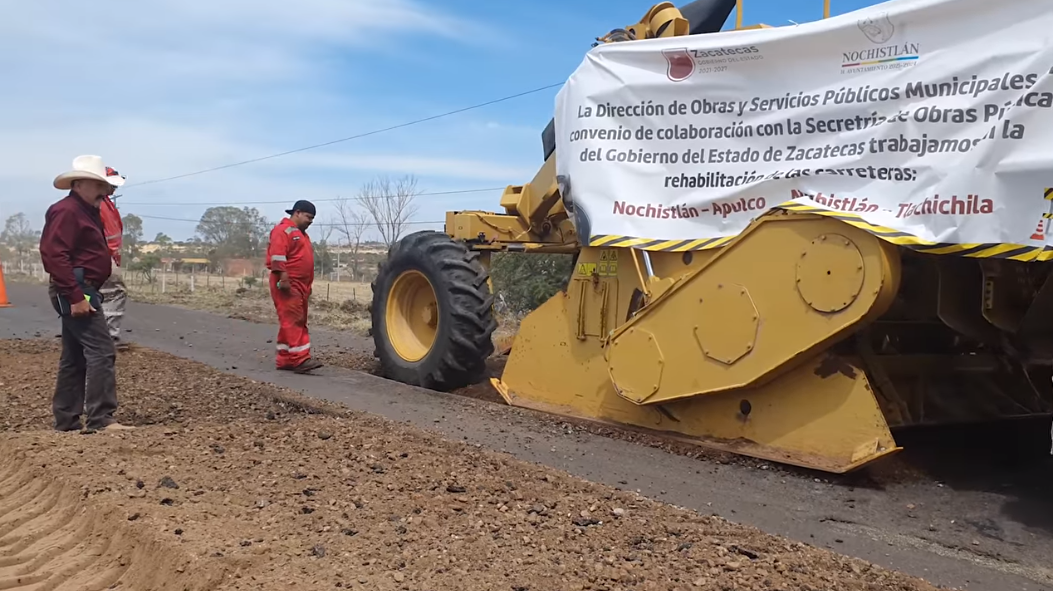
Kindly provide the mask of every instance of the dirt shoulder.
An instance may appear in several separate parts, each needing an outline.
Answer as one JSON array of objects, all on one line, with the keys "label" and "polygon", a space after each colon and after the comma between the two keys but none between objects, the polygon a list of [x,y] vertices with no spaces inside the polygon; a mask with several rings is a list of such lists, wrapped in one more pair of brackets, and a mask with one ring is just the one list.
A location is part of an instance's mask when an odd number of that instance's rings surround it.
[{"label": "dirt shoulder", "polygon": [[7,461],[0,473],[0,587],[31,588],[49,581],[61,588],[172,589],[514,589],[934,589],[926,582],[857,560],[603,486],[467,444],[453,442],[401,424],[307,399],[270,385],[220,373],[205,366],[158,352],[138,350],[120,357],[121,419],[147,426],[123,435],[56,434],[48,431],[48,405],[58,348],[52,342],[6,341],[10,354],[0,358],[0,447]]}]

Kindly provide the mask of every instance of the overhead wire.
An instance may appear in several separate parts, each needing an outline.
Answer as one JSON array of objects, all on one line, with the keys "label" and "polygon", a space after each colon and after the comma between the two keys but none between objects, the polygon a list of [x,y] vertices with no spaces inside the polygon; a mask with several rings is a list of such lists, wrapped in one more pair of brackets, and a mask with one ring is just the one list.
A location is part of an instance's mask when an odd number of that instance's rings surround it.
[{"label": "overhead wire", "polygon": [[[127,202],[123,200],[118,203],[123,206],[128,205],[161,206],[226,206],[249,205],[280,204],[287,204],[289,200],[262,201],[217,202]],[[502,190],[506,187],[482,188],[414,193],[413,196],[433,196],[474,193]],[[345,199],[359,201],[367,200],[367,197],[346,197],[344,198],[333,198],[311,199],[312,202],[337,202]],[[393,199],[403,197],[405,195],[378,195],[370,198],[385,199]]]},{"label": "overhead wire", "polygon": [[[262,161],[365,137],[442,118],[561,86],[562,83],[548,85],[462,108],[384,128],[274,154],[165,178],[123,185],[122,189],[164,182],[208,173]],[[199,202],[164,203],[164,205],[181,206],[223,206],[277,204],[288,202],[284,201],[248,201],[221,203]],[[472,193],[501,190],[505,187],[484,188],[418,193],[414,196],[425,195],[431,196]],[[137,218],[194,223],[200,223],[200,219],[179,218],[138,214]],[[316,227],[329,227],[372,226],[372,222],[322,223],[311,224]],[[444,224],[445,221],[409,221],[402,222],[406,225],[427,225]],[[120,205],[159,205],[155,202],[125,202]],[[346,198],[314,199],[318,202],[331,202],[340,201]],[[375,197],[387,199],[400,197],[400,195],[384,195]],[[345,199],[365,201],[365,197],[353,197]]]},{"label": "overhead wire", "polygon": [[[317,222],[312,224],[312,227],[340,227],[351,226],[355,227],[362,226],[373,226],[377,224],[372,221],[367,222],[351,222],[347,223],[331,222]],[[148,219],[194,223],[200,223],[201,219],[179,218],[136,214],[132,214],[139,218]],[[444,220],[438,221],[405,221],[401,223],[404,225],[445,224]],[[229,222],[229,225],[238,225],[252,223],[242,220]]]},{"label": "overhead wire", "polygon": [[563,85],[562,82],[544,86],[469,106],[383,128],[346,137],[265,156],[169,177],[124,185],[122,189],[165,182],[204,174],[289,155],[386,132],[419,124],[514,99],[558,87]]}]

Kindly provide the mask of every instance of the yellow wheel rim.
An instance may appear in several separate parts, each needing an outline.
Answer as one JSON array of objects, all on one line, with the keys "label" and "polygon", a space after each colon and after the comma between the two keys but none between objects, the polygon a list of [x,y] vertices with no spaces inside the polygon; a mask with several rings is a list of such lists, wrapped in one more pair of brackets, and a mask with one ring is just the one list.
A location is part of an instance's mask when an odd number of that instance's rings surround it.
[{"label": "yellow wheel rim", "polygon": [[397,355],[407,362],[415,362],[424,358],[430,350],[435,340],[438,324],[438,306],[435,292],[429,280],[420,271],[410,270],[404,272],[396,278],[391,287],[388,295],[385,319],[389,340]]}]

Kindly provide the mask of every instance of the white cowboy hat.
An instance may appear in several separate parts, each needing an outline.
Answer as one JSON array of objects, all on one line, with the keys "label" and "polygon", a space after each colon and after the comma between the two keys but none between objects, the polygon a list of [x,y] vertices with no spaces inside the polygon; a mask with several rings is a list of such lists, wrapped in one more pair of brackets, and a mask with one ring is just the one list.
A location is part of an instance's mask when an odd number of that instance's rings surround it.
[{"label": "white cowboy hat", "polygon": [[118,186],[123,185],[123,179],[115,179],[108,178],[106,168],[100,156],[92,155],[84,155],[76,157],[73,161],[72,169],[55,177],[52,185],[58,190],[70,190],[72,181],[82,179],[97,180]]}]

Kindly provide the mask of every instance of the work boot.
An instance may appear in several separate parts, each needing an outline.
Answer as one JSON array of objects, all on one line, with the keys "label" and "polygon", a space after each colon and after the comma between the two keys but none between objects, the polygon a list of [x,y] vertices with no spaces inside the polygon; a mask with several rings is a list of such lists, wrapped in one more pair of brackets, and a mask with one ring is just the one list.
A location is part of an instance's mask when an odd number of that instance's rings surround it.
[{"label": "work boot", "polygon": [[122,423],[114,422],[101,429],[103,431],[110,432],[117,431],[121,431],[134,430],[136,427],[120,424]]},{"label": "work boot", "polygon": [[88,435],[100,432],[113,432],[134,430],[136,427],[121,424],[117,422],[113,422],[104,427],[98,429],[92,428],[85,428],[81,430],[81,434]]},{"label": "work boot", "polygon": [[312,358],[309,358],[293,369],[294,373],[303,374],[319,368],[323,366],[322,363]]}]

